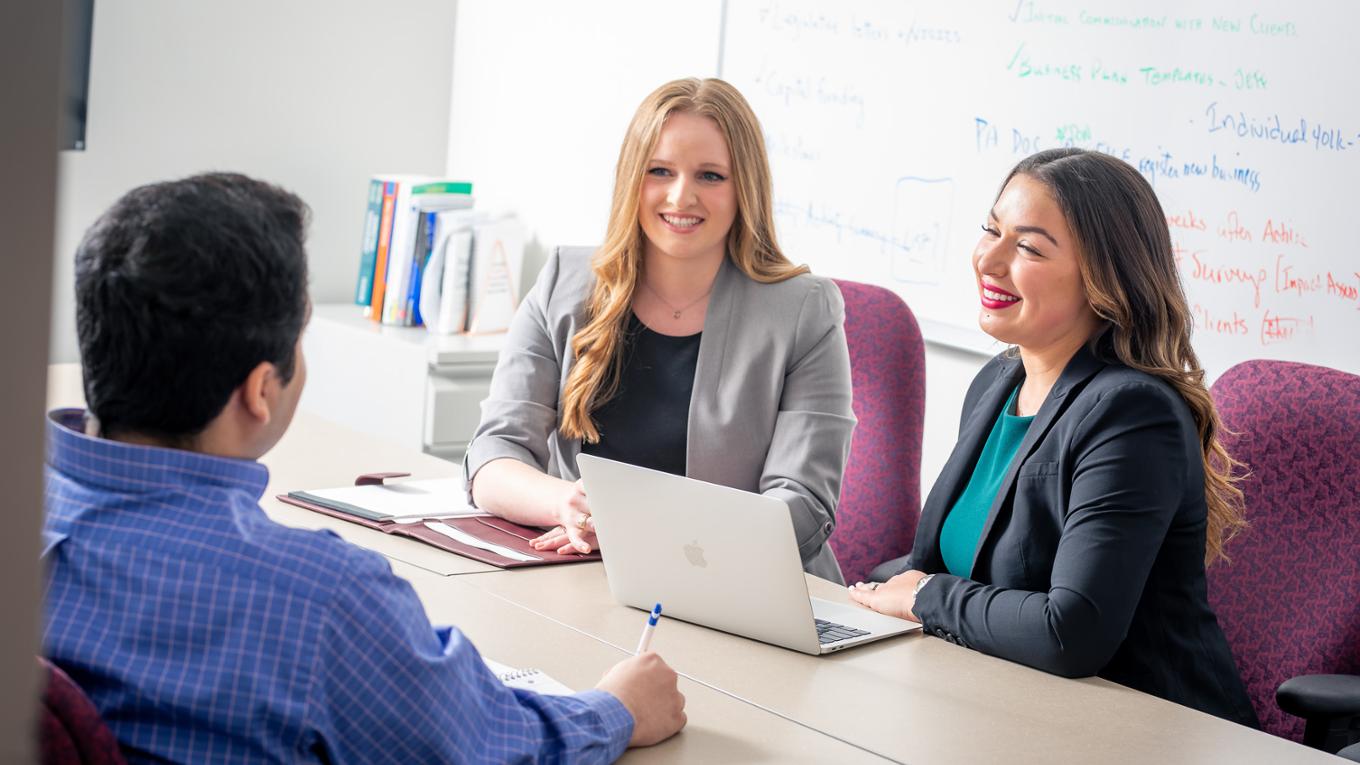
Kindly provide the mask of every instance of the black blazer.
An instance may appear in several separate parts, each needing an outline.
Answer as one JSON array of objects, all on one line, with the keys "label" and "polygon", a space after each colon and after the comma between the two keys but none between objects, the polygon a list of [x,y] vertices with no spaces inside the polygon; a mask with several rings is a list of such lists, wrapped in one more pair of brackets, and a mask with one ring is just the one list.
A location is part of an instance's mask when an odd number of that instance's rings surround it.
[{"label": "black blazer", "polygon": [[1070,361],[1038,411],[1002,482],[979,541],[971,580],[946,574],[938,545],[943,521],[968,482],[989,431],[1012,390],[1024,379],[1020,359],[997,356],[977,375],[966,396],[958,443],[924,504],[910,561],[914,568],[938,575],[921,591],[914,610],[929,632],[968,647],[1066,677],[1098,676],[1229,720],[1260,727],[1223,634],[1207,601],[1204,559],[1207,516],[1198,433],[1188,406],[1168,383],[1120,364],[1101,361],[1085,347]]}]

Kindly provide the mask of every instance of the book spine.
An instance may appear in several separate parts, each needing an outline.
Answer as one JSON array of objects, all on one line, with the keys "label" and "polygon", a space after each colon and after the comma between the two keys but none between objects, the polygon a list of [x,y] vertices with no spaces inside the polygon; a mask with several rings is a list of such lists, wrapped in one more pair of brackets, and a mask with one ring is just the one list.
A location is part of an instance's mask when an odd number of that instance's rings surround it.
[{"label": "book spine", "polygon": [[421,290],[426,268],[432,255],[436,238],[437,214],[432,212],[422,214],[417,236],[416,256],[413,261],[407,306],[407,326],[420,326],[424,323],[420,311]]},{"label": "book spine", "polygon": [[440,309],[436,333],[441,334],[463,333],[466,329],[466,323],[468,288],[468,271],[471,246],[471,233],[465,229],[450,233],[445,252],[444,270],[440,296]]},{"label": "book spine", "polygon": [[455,294],[456,309],[453,315],[458,327],[458,332],[465,333],[470,330],[472,299],[475,238],[474,228],[469,228],[464,235],[459,252],[459,257],[454,273],[457,290]]},{"label": "book spine", "polygon": [[364,307],[371,304],[377,249],[379,226],[382,214],[383,198],[383,182],[375,177],[369,183],[361,249],[361,256],[355,296],[355,303]]},{"label": "book spine", "polygon": [[365,315],[376,321],[381,320],[385,293],[386,275],[398,183],[389,181],[384,183],[383,196],[371,300]]},{"label": "book spine", "polygon": [[416,201],[413,197],[413,183],[403,183],[398,190],[394,211],[392,242],[389,249],[385,301],[380,318],[383,324],[400,326],[405,323],[407,289],[416,241],[415,236],[419,215]]},{"label": "book spine", "polygon": [[434,181],[416,186],[413,190],[413,194],[420,195],[461,195],[470,196],[473,188],[471,182],[445,181]]}]

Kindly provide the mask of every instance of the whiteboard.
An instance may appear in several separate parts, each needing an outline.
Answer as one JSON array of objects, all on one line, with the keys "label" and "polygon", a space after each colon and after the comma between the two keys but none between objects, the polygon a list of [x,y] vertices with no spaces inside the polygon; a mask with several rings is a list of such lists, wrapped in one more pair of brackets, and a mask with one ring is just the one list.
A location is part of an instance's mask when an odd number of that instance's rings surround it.
[{"label": "whiteboard", "polygon": [[1000,347],[976,328],[978,305],[969,258],[1006,172],[1023,156],[1045,148],[1076,146],[1107,152],[1132,163],[1152,183],[1168,216],[1181,275],[1195,319],[1194,345],[1211,379],[1242,359],[1269,358],[1303,361],[1360,373],[1360,118],[1360,47],[1353,40],[1360,4],[1139,1],[1119,3],[1007,0],[953,4],[891,1],[731,0],[724,7],[719,74],[743,91],[764,125],[774,176],[777,231],[786,253],[821,274],[885,285],[902,295],[921,321],[928,340],[991,353]]}]

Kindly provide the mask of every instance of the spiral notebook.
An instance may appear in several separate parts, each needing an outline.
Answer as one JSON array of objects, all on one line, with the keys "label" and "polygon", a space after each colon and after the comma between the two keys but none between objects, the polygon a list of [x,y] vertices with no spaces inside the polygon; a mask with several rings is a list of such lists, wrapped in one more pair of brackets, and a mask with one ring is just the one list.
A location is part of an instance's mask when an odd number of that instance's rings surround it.
[{"label": "spiral notebook", "polygon": [[543,694],[554,695],[573,695],[575,691],[540,670],[531,668],[519,669],[496,662],[483,656],[483,661],[506,687],[532,691]]}]

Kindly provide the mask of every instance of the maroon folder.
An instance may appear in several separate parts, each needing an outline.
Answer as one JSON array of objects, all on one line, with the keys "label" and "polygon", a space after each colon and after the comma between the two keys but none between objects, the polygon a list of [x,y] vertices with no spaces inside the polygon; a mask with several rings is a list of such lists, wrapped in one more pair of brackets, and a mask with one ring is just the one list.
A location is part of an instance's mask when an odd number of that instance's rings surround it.
[{"label": "maroon folder", "polygon": [[[285,494],[276,496],[280,501],[386,533],[413,539],[445,551],[501,568],[512,568],[595,561],[602,560],[598,549],[589,554],[572,553],[560,554],[553,550],[535,550],[529,542],[542,534],[542,530],[517,524],[498,517],[486,516],[435,519],[481,540],[509,548],[537,558],[538,560],[522,561],[506,558],[490,551],[464,544],[425,526],[423,522],[399,523],[388,520],[373,520],[322,505],[294,496]],[[358,476],[355,485],[380,484],[386,479],[410,475],[406,473],[375,473]]]}]

